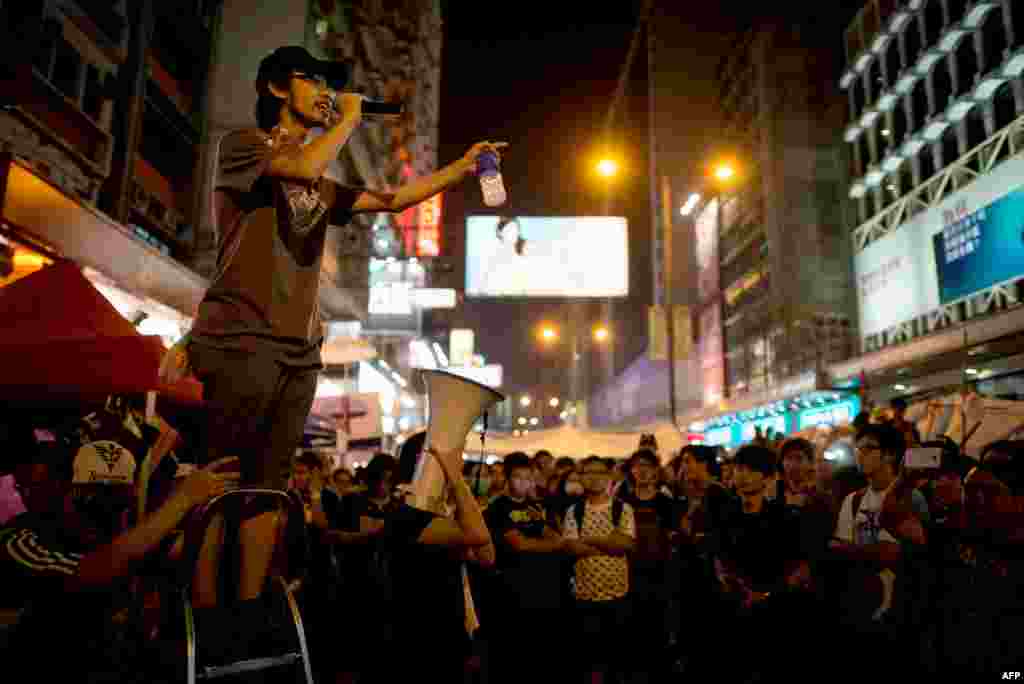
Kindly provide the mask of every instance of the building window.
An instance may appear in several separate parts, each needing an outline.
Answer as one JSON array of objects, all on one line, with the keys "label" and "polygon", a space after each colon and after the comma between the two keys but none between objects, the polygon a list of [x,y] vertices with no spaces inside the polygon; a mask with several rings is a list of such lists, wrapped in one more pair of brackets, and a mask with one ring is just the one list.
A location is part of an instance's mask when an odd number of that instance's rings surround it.
[{"label": "building window", "polygon": [[86,82],[83,96],[82,107],[83,111],[87,114],[95,121],[99,122],[101,118],[101,113],[102,107],[105,97],[104,93],[105,89],[104,76],[96,66],[89,64],[86,70]]},{"label": "building window", "polygon": [[57,40],[55,57],[52,75],[50,81],[60,92],[70,99],[77,101],[79,97],[78,89],[80,80],[81,58],[76,49],[72,46],[61,36]]},{"label": "building window", "polygon": [[903,33],[905,44],[907,63],[908,68],[912,67],[917,61],[922,50],[921,38],[919,20],[920,22],[920,15],[913,15],[906,25]]},{"label": "building window", "polygon": [[970,111],[966,119],[967,149],[971,150],[985,142],[988,136],[985,128],[984,113],[982,106],[976,105]]},{"label": "building window", "polygon": [[946,110],[949,105],[953,90],[952,78],[950,72],[950,63],[948,58],[944,57],[934,65],[931,75],[935,99],[935,104],[934,113],[940,113]]},{"label": "building window", "polygon": [[964,17],[968,4],[968,0],[947,0],[947,4],[949,15],[950,25],[953,25],[961,21]]},{"label": "building window", "polygon": [[1009,81],[1002,84],[996,92],[994,96],[993,102],[995,117],[995,125],[997,130],[1001,130],[1014,121],[1017,117],[1016,103],[1013,92],[1012,82]]},{"label": "building window", "polygon": [[879,117],[873,127],[878,147],[878,154],[879,160],[884,160],[895,146],[892,129],[889,123],[890,116],[887,114]]},{"label": "building window", "polygon": [[959,138],[956,125],[949,125],[943,132],[940,142],[941,146],[942,159],[941,162],[943,167],[947,167],[955,161],[961,156],[961,152],[959,142]]},{"label": "building window", "polygon": [[912,166],[909,160],[904,161],[893,175],[893,179],[900,196],[905,194],[914,187],[914,183],[912,170]]},{"label": "building window", "polygon": [[854,118],[856,119],[860,117],[864,111],[866,103],[864,84],[864,80],[860,74],[854,80],[852,86],[854,109]]},{"label": "building window", "polygon": [[851,179],[859,178],[864,175],[864,171],[858,157],[858,142],[848,143],[849,174]]},{"label": "building window", "polygon": [[872,157],[868,140],[869,136],[869,132],[866,129],[858,138],[857,143],[859,150],[861,165],[865,173],[870,166],[874,161]]},{"label": "building window", "polygon": [[1001,64],[1004,58],[1004,54],[1008,48],[1008,41],[1006,33],[1003,11],[1001,7],[998,7],[986,15],[981,29],[984,65],[986,71],[993,70]]},{"label": "building window", "polygon": [[923,16],[925,31],[925,45],[931,47],[937,44],[942,34],[944,19],[943,15],[942,0],[930,0],[924,10]]},{"label": "building window", "polygon": [[899,47],[899,41],[894,38],[889,41],[884,53],[885,59],[885,65],[889,82],[895,84],[898,80],[902,66],[900,62]]},{"label": "building window", "polygon": [[915,132],[924,127],[928,114],[927,86],[925,78],[921,78],[915,84],[911,93],[912,118],[911,125],[911,129]]},{"label": "building window", "polygon": [[900,188],[898,182],[898,175],[894,173],[887,176],[883,181],[881,188],[881,200],[883,209],[887,208],[893,204],[900,196]]},{"label": "building window", "polygon": [[935,175],[937,169],[936,168],[933,150],[933,145],[929,143],[922,147],[919,153],[919,159],[921,175],[921,183],[925,182]]},{"label": "building window", "polygon": [[975,83],[975,78],[979,72],[979,66],[972,33],[963,37],[957,48],[955,56],[958,72],[958,81],[956,91],[957,97],[962,97],[971,91]]},{"label": "building window", "polygon": [[1008,3],[1007,7],[1011,14],[1013,43],[1014,47],[1024,44],[1024,9],[1020,8],[1019,3]]},{"label": "building window", "polygon": [[906,110],[905,101],[901,98],[896,104],[892,113],[892,120],[893,124],[892,131],[892,140],[894,145],[901,145],[908,130],[908,122],[906,114]]},{"label": "building window", "polygon": [[870,91],[868,94],[868,98],[871,103],[877,102],[886,86],[885,81],[882,76],[880,61],[878,58],[873,58],[870,63],[868,69],[868,79]]}]

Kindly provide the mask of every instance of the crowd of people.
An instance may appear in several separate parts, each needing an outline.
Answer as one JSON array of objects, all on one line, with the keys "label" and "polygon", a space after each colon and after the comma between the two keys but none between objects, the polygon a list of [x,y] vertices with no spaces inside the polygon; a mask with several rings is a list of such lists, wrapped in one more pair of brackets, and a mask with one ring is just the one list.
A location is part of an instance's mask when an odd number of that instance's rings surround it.
[{"label": "crowd of people", "polygon": [[[481,682],[562,681],[655,682],[711,674],[730,682],[794,679],[890,677],[919,672],[972,674],[1012,670],[1021,655],[1014,636],[1024,621],[1018,566],[1022,532],[1021,443],[990,444],[976,462],[946,438],[923,442],[897,406],[891,419],[857,417],[854,462],[839,466],[808,440],[761,435],[735,452],[693,443],[676,454],[663,454],[649,435],[628,458],[555,458],[548,452],[510,454],[495,464],[464,462],[461,454],[441,456],[454,487],[449,520],[405,505],[399,459],[380,452],[364,468],[331,470],[318,454],[304,451],[293,463],[289,488],[305,505],[309,560],[299,594],[316,682],[393,682],[397,671]],[[98,440],[71,460],[45,448],[16,468],[17,485],[29,510],[0,530],[0,563],[9,593],[33,601],[8,637],[8,652],[31,653],[57,636],[75,641],[73,653],[114,653],[109,670],[85,672],[87,682],[125,681],[128,662],[154,682],[153,663],[173,682],[180,652],[164,652],[146,665],[138,660],[147,647],[124,636],[131,621],[132,579],[163,553],[173,553],[174,531],[191,510],[232,487],[238,476],[218,462],[182,477],[154,513],[124,532],[96,526],[131,489],[131,454],[105,451]],[[228,651],[221,658],[244,658],[264,622],[259,605],[199,634]],[[909,448],[932,448],[940,455],[935,468],[915,470],[903,462]],[[89,485],[104,468],[123,473],[123,487]],[[213,614],[197,616],[198,625],[216,625]]]}]

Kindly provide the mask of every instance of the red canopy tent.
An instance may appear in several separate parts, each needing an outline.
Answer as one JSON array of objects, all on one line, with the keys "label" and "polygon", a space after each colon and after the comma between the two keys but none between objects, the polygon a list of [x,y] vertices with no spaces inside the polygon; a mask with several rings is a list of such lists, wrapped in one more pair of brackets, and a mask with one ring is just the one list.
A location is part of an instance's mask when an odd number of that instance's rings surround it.
[{"label": "red canopy tent", "polygon": [[159,336],[142,336],[88,280],[73,262],[67,261],[45,268],[0,289],[0,324],[4,332],[0,336],[0,399],[19,402],[78,397],[98,397],[113,394],[136,394],[155,390],[168,399],[181,404],[201,404],[203,385],[191,378],[168,386],[159,381],[158,370],[165,349]]}]

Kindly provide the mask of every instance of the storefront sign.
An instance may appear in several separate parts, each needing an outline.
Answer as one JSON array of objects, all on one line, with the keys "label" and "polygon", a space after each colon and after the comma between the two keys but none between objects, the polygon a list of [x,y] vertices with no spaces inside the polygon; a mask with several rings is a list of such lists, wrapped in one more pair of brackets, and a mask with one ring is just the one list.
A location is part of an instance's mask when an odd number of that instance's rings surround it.
[{"label": "storefront sign", "polygon": [[760,428],[762,434],[766,436],[770,430],[774,435],[787,434],[787,421],[785,415],[780,415],[744,423],[741,428],[741,441],[745,443],[753,440],[756,436],[757,429]]},{"label": "storefront sign", "polygon": [[803,430],[810,427],[822,425],[832,426],[851,423],[859,410],[860,401],[855,397],[841,403],[819,408],[803,410],[798,415],[798,429]]},{"label": "storefront sign", "polygon": [[710,430],[704,433],[704,444],[711,446],[730,446],[733,442],[733,431],[731,427],[726,427]]}]

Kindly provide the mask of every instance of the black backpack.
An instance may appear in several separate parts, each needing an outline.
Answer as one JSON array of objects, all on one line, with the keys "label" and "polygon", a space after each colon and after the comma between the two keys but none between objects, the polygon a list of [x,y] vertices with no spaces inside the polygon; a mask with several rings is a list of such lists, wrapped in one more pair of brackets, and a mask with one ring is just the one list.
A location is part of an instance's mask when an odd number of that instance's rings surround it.
[{"label": "black backpack", "polygon": [[[585,510],[586,500],[584,499],[574,506],[574,515],[577,525],[577,531],[580,538],[583,538],[583,524],[585,517]],[[615,529],[619,527],[624,507],[624,503],[622,499],[615,497],[612,500],[612,522]]]}]

